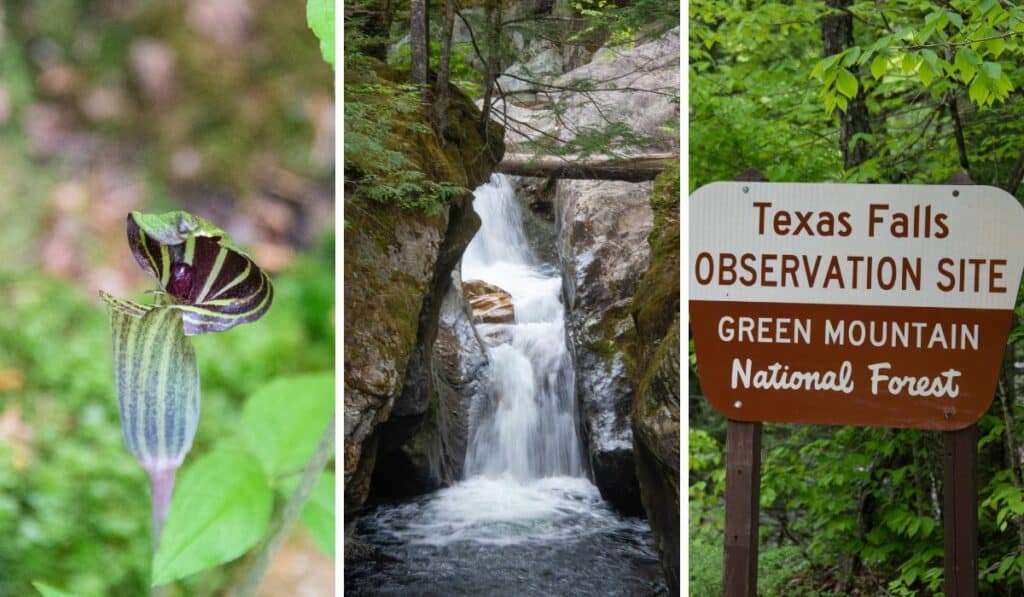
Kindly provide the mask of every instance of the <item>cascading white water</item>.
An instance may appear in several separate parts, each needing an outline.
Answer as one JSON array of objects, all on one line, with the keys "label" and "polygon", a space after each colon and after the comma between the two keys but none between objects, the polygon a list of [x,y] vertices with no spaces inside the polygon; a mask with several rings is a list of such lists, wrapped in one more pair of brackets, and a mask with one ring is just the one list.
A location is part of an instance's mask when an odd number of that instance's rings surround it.
[{"label": "cascading white water", "polygon": [[523,228],[523,216],[507,176],[493,175],[490,182],[475,191],[474,208],[481,219],[481,227],[463,254],[462,280],[479,279],[502,288],[511,295],[516,320],[509,324],[478,324],[481,336],[508,338],[507,342],[488,349],[492,375],[491,392],[477,400],[492,400],[493,404],[475,405],[471,439],[465,467],[466,476],[483,475],[491,478],[506,475],[521,481],[558,475],[577,476],[582,474],[579,445],[574,416],[572,363],[566,346],[560,275],[552,265],[539,263],[531,254]]},{"label": "cascading white water", "polygon": [[462,280],[480,279],[500,287],[511,295],[515,311],[514,324],[477,324],[479,335],[496,339],[488,350],[491,374],[490,389],[475,398],[470,413],[470,440],[465,467],[465,479],[445,489],[402,503],[383,506],[360,518],[357,536],[389,554],[387,566],[346,567],[346,587],[367,588],[368,594],[402,595],[421,590],[427,581],[441,595],[500,594],[527,595],[614,594],[632,595],[663,594],[663,582],[646,521],[619,516],[603,501],[596,487],[584,476],[574,414],[573,368],[566,344],[559,272],[553,264],[545,264],[531,254],[523,228],[523,216],[507,177],[495,174],[488,183],[475,190],[474,206],[483,224],[462,257]]}]

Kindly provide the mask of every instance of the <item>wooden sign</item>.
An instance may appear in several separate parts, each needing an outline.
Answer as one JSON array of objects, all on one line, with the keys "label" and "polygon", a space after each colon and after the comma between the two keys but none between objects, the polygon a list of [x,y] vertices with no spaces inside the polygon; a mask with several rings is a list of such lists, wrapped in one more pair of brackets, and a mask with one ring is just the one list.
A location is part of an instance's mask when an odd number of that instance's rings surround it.
[{"label": "wooden sign", "polygon": [[977,422],[992,401],[1024,263],[1024,210],[1013,196],[995,187],[964,185],[873,185],[719,182],[698,189],[690,196],[690,316],[702,389],[714,408],[729,419],[954,430]]}]

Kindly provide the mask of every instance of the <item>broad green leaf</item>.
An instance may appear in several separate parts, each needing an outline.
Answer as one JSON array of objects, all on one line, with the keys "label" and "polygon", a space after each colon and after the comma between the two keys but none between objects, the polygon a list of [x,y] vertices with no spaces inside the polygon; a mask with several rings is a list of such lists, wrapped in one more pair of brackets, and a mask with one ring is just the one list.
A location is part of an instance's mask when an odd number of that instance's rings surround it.
[{"label": "broad green leaf", "polygon": [[32,585],[39,593],[43,597],[75,597],[71,594],[57,589],[47,584],[40,581],[33,581]]},{"label": "broad green leaf", "polygon": [[903,74],[908,75],[916,71],[917,63],[917,58],[913,53],[908,53],[903,56],[901,65]]},{"label": "broad green leaf", "polygon": [[985,105],[986,101],[989,97],[991,92],[987,84],[987,80],[982,77],[977,77],[969,88],[969,98],[979,105]]},{"label": "broad green leaf", "polygon": [[307,21],[310,28],[320,41],[320,49],[325,61],[333,66],[335,58],[334,54],[335,34],[335,11],[334,0],[307,0]]},{"label": "broad green leaf", "polygon": [[[335,499],[335,475],[331,472],[324,472],[319,478],[305,507],[302,514],[303,524],[313,537],[320,549],[329,556],[334,557]],[[299,480],[298,475],[294,475],[281,482],[280,487],[282,494],[287,498],[295,489]]]},{"label": "broad green leaf", "polygon": [[848,70],[844,68],[839,71],[836,82],[836,86],[839,92],[849,98],[852,98],[856,96],[858,89],[858,83],[856,77]]},{"label": "broad green leaf", "polygon": [[998,58],[1006,48],[1006,43],[1004,39],[1000,38],[988,41],[985,45],[987,50],[993,57]]},{"label": "broad green leaf", "polygon": [[991,62],[986,62],[982,64],[981,68],[985,75],[994,81],[1000,79],[1002,72],[1002,68],[999,63]]},{"label": "broad green leaf", "polygon": [[241,435],[249,449],[258,458],[267,474],[272,477],[297,471],[309,460],[334,411],[334,377],[332,373],[319,374],[280,378],[276,379],[255,392],[246,402],[241,419]]},{"label": "broad green leaf", "polygon": [[882,55],[877,55],[871,63],[870,67],[870,71],[873,77],[877,80],[881,78],[885,73],[888,63],[888,58]]},{"label": "broad green leaf", "polygon": [[[191,447],[198,424],[200,401],[200,384],[194,349],[183,330],[181,313],[169,306],[150,308],[119,300],[101,292],[101,296],[111,307],[114,370],[124,443],[148,471],[180,464]],[[141,311],[132,312],[133,305]]]},{"label": "broad green leaf", "polygon": [[922,62],[918,68],[918,73],[919,77],[924,85],[929,86],[934,78],[934,73],[931,66],[925,61]]},{"label": "broad green leaf", "polygon": [[921,56],[924,62],[928,64],[933,70],[938,70],[940,67],[939,63],[939,59],[936,53],[930,49],[926,49],[921,52]]},{"label": "broad green leaf", "polygon": [[239,448],[222,447],[200,458],[183,470],[175,490],[158,551],[153,561],[152,586],[164,584],[235,559],[255,545],[266,533],[273,505],[273,490],[257,459]]},{"label": "broad green leaf", "polygon": [[845,51],[843,59],[842,64],[847,67],[854,65],[857,61],[861,54],[861,50],[859,46],[854,46]]},{"label": "broad green leaf", "polygon": [[965,83],[969,83],[976,73],[977,58],[976,54],[968,48],[964,47],[957,52],[954,62],[954,64],[961,74],[961,80]]}]

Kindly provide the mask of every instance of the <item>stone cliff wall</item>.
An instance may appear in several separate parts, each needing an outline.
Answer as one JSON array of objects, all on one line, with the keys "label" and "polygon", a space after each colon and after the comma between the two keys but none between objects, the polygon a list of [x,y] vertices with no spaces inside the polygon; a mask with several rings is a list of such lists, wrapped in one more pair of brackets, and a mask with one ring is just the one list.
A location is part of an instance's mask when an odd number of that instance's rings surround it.
[{"label": "stone cliff wall", "polygon": [[576,391],[589,467],[603,497],[624,512],[640,513],[641,505],[633,457],[633,441],[629,415],[634,392],[633,365],[629,348],[637,342],[637,334],[631,314],[632,297],[648,264],[649,252],[646,241],[654,217],[648,200],[652,183],[558,181],[555,197],[556,222],[568,329],[576,371]]},{"label": "stone cliff wall", "polygon": [[[405,495],[433,490],[456,479],[461,470],[465,447],[466,407],[461,399],[466,373],[452,367],[451,335],[466,333],[458,315],[460,294],[449,300],[453,270],[479,225],[469,191],[453,197],[437,215],[368,199],[345,188],[345,330],[344,465],[346,525],[370,495]],[[470,190],[486,181],[503,152],[501,127],[492,123],[485,132],[478,127],[479,110],[454,86],[444,142],[432,132],[410,133],[408,127],[386,134],[387,141],[433,181],[452,183]],[[402,79],[384,66],[376,69],[382,85]],[[428,122],[425,112],[419,122]],[[347,179],[359,175],[346,172]]]}]

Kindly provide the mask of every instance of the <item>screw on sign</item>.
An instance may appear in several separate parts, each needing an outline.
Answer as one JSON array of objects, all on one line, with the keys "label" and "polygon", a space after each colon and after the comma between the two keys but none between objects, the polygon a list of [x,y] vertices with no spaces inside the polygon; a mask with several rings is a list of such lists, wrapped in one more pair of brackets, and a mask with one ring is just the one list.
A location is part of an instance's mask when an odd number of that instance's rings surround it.
[{"label": "screw on sign", "polygon": [[[872,185],[747,182],[713,182],[695,191],[690,199],[690,315],[702,389],[713,407],[730,420],[727,460],[726,594],[754,594],[757,573],[742,569],[743,583],[729,567],[739,549],[747,566],[756,566],[756,529],[760,426],[762,421],[963,431],[958,437],[947,433],[948,466],[973,475],[969,457],[976,449],[976,423],[992,402],[1024,264],[1024,210],[1012,195],[993,187],[966,185]],[[730,465],[738,475],[748,473],[743,499],[729,495]],[[953,570],[947,565],[947,593],[964,593],[949,584],[951,573],[964,578],[964,565]],[[947,564],[953,549],[976,559],[976,551],[951,544],[947,532]],[[954,500],[962,513],[972,500],[962,497]],[[960,587],[976,586],[976,563],[973,578]],[[731,517],[740,531],[728,531]],[[758,427],[742,428],[737,422],[753,423]],[[734,520],[750,514],[754,521]]]}]

